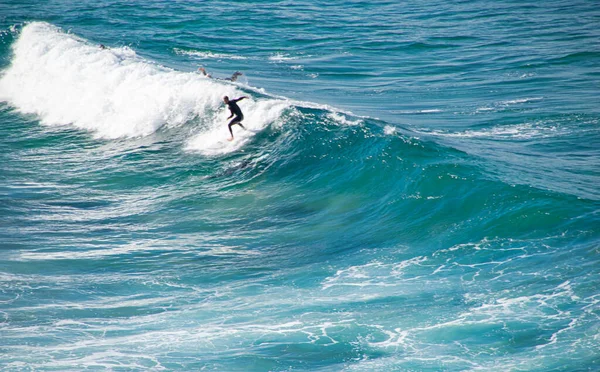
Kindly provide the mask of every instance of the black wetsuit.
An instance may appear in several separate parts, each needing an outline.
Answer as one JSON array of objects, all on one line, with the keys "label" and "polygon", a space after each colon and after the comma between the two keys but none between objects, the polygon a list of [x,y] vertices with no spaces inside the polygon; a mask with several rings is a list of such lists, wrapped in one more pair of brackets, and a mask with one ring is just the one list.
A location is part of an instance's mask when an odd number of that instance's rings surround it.
[{"label": "black wetsuit", "polygon": [[235,99],[230,100],[227,104],[232,115],[236,116],[229,122],[228,126],[230,131],[233,137],[231,126],[235,124],[241,125],[243,129],[244,128],[241,122],[244,118],[244,116],[241,110],[237,104],[236,102],[237,102],[242,99],[241,98]]},{"label": "black wetsuit", "polygon": [[232,115],[235,115],[235,118],[231,121],[235,121],[239,118],[240,119],[236,121],[242,121],[243,119],[243,114],[237,103],[240,99],[233,99],[228,102],[229,109]]}]

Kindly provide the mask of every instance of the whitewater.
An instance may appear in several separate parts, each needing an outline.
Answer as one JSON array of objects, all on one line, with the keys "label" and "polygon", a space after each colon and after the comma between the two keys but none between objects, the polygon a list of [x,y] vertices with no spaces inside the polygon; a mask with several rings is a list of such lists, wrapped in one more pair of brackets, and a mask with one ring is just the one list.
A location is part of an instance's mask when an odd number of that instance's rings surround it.
[{"label": "whitewater", "polygon": [[[430,0],[418,5],[393,2],[236,2],[245,22],[222,9],[229,3],[160,2],[54,2],[43,8],[22,2],[0,5],[0,208],[0,369],[10,371],[152,370],[281,371],[594,371],[600,369],[600,190],[600,143],[598,9],[586,2],[512,3],[479,0],[449,4]],[[240,102],[246,130],[234,126],[235,141],[228,142],[227,109],[222,96],[249,98]],[[224,80],[235,70],[245,74],[236,82]],[[213,77],[196,72],[203,65]]]}]

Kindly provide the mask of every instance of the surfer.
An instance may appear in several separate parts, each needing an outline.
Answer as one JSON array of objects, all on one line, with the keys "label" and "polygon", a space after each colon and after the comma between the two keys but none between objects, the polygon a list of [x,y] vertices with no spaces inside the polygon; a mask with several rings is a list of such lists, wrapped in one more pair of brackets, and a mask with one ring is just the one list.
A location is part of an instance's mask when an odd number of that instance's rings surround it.
[{"label": "surfer", "polygon": [[[223,78],[225,79],[216,78],[219,80],[225,80],[235,82],[239,76],[243,75],[243,73],[242,73],[238,71],[234,72],[230,78]],[[199,66],[198,71],[208,78],[212,78],[212,75],[208,74],[205,69],[206,68],[200,67]]]},{"label": "surfer", "polygon": [[232,141],[234,137],[233,135],[232,126],[236,124],[241,126],[244,129],[246,129],[241,123],[244,118],[244,116],[240,108],[237,104],[237,102],[249,98],[245,96],[230,100],[228,96],[224,96],[223,99],[225,104],[227,104],[231,113],[231,114],[227,119],[234,117],[229,123],[228,126],[231,136],[232,137],[227,140]]}]

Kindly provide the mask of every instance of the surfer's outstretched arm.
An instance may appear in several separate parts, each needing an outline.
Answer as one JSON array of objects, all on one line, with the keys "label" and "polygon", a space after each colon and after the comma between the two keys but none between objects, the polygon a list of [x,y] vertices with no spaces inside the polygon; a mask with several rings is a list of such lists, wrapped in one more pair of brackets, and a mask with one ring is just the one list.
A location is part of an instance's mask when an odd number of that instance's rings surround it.
[{"label": "surfer's outstretched arm", "polygon": [[233,82],[235,82],[237,80],[238,76],[240,76],[244,74],[238,71],[237,71],[232,74],[231,78],[226,79],[229,80]]},{"label": "surfer's outstretched arm", "polygon": [[199,66],[198,71],[201,73],[205,76],[209,78],[211,78],[213,77],[209,74],[207,72],[204,67],[200,67]]}]

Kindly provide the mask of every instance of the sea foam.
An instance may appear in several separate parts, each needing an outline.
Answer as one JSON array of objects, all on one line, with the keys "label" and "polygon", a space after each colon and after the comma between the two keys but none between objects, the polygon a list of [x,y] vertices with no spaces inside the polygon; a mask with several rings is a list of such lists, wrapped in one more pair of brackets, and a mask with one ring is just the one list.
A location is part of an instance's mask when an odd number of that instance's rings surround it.
[{"label": "sea foam", "polygon": [[[144,60],[128,47],[104,49],[45,22],[33,22],[24,26],[14,46],[12,63],[0,78],[0,100],[8,102],[23,113],[36,114],[44,125],[73,125],[79,128],[92,131],[96,136],[104,138],[134,137],[152,134],[163,126],[178,127],[195,118],[208,124],[204,126],[212,133],[217,114],[224,114],[223,120],[217,120],[223,126],[222,137],[228,137],[226,126],[222,121],[228,116],[223,110],[222,96],[238,97],[244,94],[236,86],[207,78],[198,74],[176,71]],[[257,121],[254,129],[261,129],[276,117],[281,110],[273,111],[273,106],[285,107],[281,100],[250,100],[241,105],[248,119]],[[188,147],[198,150],[204,146],[196,140]],[[223,147],[219,152],[226,152],[236,147]]]}]

